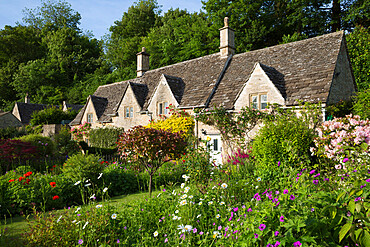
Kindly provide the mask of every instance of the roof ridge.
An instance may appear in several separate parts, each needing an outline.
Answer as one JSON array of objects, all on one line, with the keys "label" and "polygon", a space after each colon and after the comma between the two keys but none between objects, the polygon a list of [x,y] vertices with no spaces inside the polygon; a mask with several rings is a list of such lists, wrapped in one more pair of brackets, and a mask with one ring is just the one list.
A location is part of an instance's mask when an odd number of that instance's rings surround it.
[{"label": "roof ridge", "polygon": [[263,48],[258,49],[256,50],[248,51],[241,53],[235,54],[234,57],[238,57],[246,53],[252,53],[259,52],[262,50],[267,50],[272,49],[278,47],[285,46],[290,47],[288,46],[294,45],[300,43],[311,42],[314,40],[321,39],[325,37],[328,37],[337,35],[341,34],[343,38],[344,34],[344,32],[345,31],[341,30],[339,31],[338,31],[313,37],[297,41],[287,43],[283,44],[280,44]]}]

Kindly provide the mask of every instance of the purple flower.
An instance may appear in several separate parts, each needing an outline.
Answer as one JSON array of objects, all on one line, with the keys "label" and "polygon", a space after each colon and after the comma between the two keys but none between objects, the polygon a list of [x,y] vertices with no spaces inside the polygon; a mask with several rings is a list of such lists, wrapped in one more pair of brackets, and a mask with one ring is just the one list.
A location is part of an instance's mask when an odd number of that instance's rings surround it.
[{"label": "purple flower", "polygon": [[79,239],[78,243],[80,246],[83,242],[83,240],[81,239]]},{"label": "purple flower", "polygon": [[246,211],[248,212],[252,212],[252,209],[250,208]]},{"label": "purple flower", "polygon": [[290,199],[293,200],[295,199],[295,197],[292,193],[292,195],[290,195]]},{"label": "purple flower", "polygon": [[313,208],[311,208],[311,212],[314,212],[315,209]]},{"label": "purple flower", "polygon": [[343,163],[346,163],[349,159],[348,158],[344,158],[343,161]]},{"label": "purple flower", "polygon": [[283,192],[283,194],[287,194],[289,192],[286,188]]},{"label": "purple flower", "polygon": [[260,224],[259,228],[262,232],[266,227],[266,225],[264,224]]},{"label": "purple flower", "polygon": [[164,243],[167,243],[168,242],[168,238],[167,237],[164,241]]},{"label": "purple flower", "polygon": [[274,247],[278,247],[280,244],[279,240],[278,242],[277,240],[274,246]]},{"label": "purple flower", "polygon": [[197,232],[197,228],[194,228],[193,231],[193,233],[196,233]]},{"label": "purple flower", "polygon": [[313,176],[316,177],[320,176],[320,173],[317,173],[317,174]]},{"label": "purple flower", "polygon": [[348,211],[346,215],[348,216],[346,217],[350,217],[351,215],[352,214]]},{"label": "purple flower", "polygon": [[218,230],[221,230],[222,228],[221,224],[219,227],[218,225]]},{"label": "purple flower", "polygon": [[320,180],[313,180],[313,184],[317,185],[319,181]]},{"label": "purple flower", "polygon": [[280,222],[284,222],[284,216],[281,216],[279,219]]},{"label": "purple flower", "polygon": [[238,207],[237,207],[233,209],[235,213],[236,212],[238,211]]},{"label": "purple flower", "polygon": [[120,243],[120,241],[121,240],[117,239],[117,243]]},{"label": "purple flower", "polygon": [[259,235],[255,233],[254,235],[256,239],[260,236]]},{"label": "purple flower", "polygon": [[314,172],[315,174],[315,170],[311,170],[309,173],[312,175]]},{"label": "purple flower", "polygon": [[298,242],[293,243],[294,247],[298,247],[302,245],[300,241],[296,241]]},{"label": "purple flower", "polygon": [[362,199],[360,198],[362,197],[357,197],[357,199],[356,197],[354,201],[356,202]]},{"label": "purple flower", "polygon": [[367,179],[366,182],[370,182],[370,179]]},{"label": "purple flower", "polygon": [[274,235],[277,236],[279,235],[279,231],[275,231]]},{"label": "purple flower", "polygon": [[203,235],[204,233],[201,231],[199,234],[199,235]]},{"label": "purple flower", "polygon": [[278,166],[280,166],[281,162],[279,160],[278,162]]}]

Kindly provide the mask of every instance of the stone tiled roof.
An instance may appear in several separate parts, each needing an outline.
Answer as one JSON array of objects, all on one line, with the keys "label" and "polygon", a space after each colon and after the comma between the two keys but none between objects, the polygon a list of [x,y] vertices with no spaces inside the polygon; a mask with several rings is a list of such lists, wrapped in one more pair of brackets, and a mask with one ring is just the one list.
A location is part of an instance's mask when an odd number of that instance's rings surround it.
[{"label": "stone tiled roof", "polygon": [[67,108],[73,110],[74,111],[78,111],[83,108],[83,105],[69,104],[67,102],[66,106]]},{"label": "stone tiled roof", "polygon": [[[342,31],[300,41],[266,48],[240,54],[234,55],[230,65],[227,70],[210,104],[211,105],[223,105],[227,108],[233,108],[233,104],[241,87],[250,76],[254,68],[254,64],[258,62],[264,65],[263,68],[269,67],[284,76],[277,81],[283,80],[284,83],[278,82],[277,85],[285,86],[285,93],[286,105],[293,105],[298,104],[298,100],[314,102],[326,102],[333,76],[335,65],[344,33]],[[267,73],[274,83],[275,77],[271,73],[272,69],[267,69]],[[281,90],[280,86],[276,86]]]},{"label": "stone tiled roof", "polygon": [[[33,112],[42,110],[47,108],[48,107],[53,107],[52,105],[40,104],[24,103],[20,102],[16,102],[16,105],[18,109],[22,124],[29,124]],[[56,107],[60,107],[58,106],[53,106]]]},{"label": "stone tiled roof", "polygon": [[[222,105],[231,110],[238,94],[250,76],[256,63],[260,63],[261,67],[283,96],[287,105],[295,105],[300,100],[325,103],[328,96],[337,58],[341,44],[345,34],[341,31],[292,43],[284,44],[244,53],[234,55],[229,64],[225,66],[227,58],[221,58],[219,53],[214,54],[171,65],[148,71],[143,76],[126,81],[100,86],[94,94],[96,96],[107,98],[107,104],[100,120],[110,121],[108,114],[113,114],[118,105],[129,82],[133,85],[135,94],[144,111],[148,108],[149,101],[163,74],[169,83],[172,92],[180,103],[180,107],[188,108],[204,106],[210,99],[209,106]],[[219,78],[219,82],[215,91],[211,94]],[[76,121],[83,116],[76,115]]]}]

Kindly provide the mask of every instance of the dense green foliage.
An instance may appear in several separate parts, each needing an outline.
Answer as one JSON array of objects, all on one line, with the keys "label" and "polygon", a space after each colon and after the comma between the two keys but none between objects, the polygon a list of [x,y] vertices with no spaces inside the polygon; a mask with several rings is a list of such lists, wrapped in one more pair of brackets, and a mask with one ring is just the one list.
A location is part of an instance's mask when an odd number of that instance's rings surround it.
[{"label": "dense green foliage", "polygon": [[17,138],[18,139],[25,142],[28,142],[37,147],[38,151],[41,156],[48,156],[54,154],[56,150],[55,149],[55,145],[51,138],[47,137],[37,134],[30,134],[28,135],[27,135]]},{"label": "dense green foliage", "polygon": [[66,155],[70,155],[70,156],[78,152],[79,151],[79,147],[76,141],[72,140],[71,132],[70,131],[68,127],[64,126],[63,125],[59,133],[53,136],[53,140],[55,144],[58,153],[64,156]]},{"label": "dense green foliage", "polygon": [[27,134],[27,132],[25,128],[24,127],[20,128],[14,127],[9,127],[5,128],[0,128],[0,139],[11,139],[13,138],[22,136]]},{"label": "dense green foliage", "polygon": [[112,128],[108,127],[106,128],[101,128],[91,129],[89,132],[89,144],[91,147],[108,148],[116,147],[116,143],[118,140],[119,135],[123,133],[123,129],[121,128]]},{"label": "dense green foliage", "polygon": [[62,120],[73,120],[77,114],[77,112],[73,111],[64,111],[60,108],[54,107],[49,107],[43,110],[33,112],[32,116],[30,123],[33,126],[48,124],[61,124]]}]

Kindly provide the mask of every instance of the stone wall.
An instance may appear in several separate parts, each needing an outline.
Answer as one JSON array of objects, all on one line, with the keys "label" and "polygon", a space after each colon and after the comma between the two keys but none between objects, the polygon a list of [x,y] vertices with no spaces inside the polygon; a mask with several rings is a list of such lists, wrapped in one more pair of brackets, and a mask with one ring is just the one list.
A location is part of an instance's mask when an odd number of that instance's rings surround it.
[{"label": "stone wall", "polygon": [[[59,124],[51,124],[47,125],[43,125],[43,129],[42,134],[43,136],[50,137],[55,135],[59,133],[63,125]],[[67,126],[69,125],[64,125]]]}]

